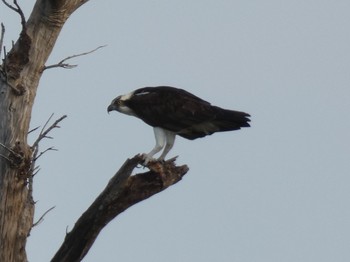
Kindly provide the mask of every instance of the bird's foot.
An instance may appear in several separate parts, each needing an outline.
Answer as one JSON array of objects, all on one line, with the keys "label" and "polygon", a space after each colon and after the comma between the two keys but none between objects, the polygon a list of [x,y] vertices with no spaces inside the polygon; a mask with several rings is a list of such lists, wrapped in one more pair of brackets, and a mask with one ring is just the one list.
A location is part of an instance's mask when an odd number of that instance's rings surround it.
[{"label": "bird's foot", "polygon": [[142,154],[141,155],[141,156],[144,161],[142,164],[143,166],[147,167],[150,162],[154,162],[158,161],[154,158],[150,156],[148,155],[150,154],[144,154],[146,153]]},{"label": "bird's foot", "polygon": [[168,163],[171,162],[175,162],[178,157],[179,156],[176,156],[171,158],[167,160],[162,159],[164,160],[161,161]]},{"label": "bird's foot", "polygon": [[142,154],[141,155],[142,160],[143,158],[143,163],[141,165],[145,167],[149,167],[150,164],[163,164],[171,162],[175,162],[178,156],[176,156],[167,160],[161,157],[157,158],[157,159],[152,157],[148,154],[144,154],[146,153]]}]

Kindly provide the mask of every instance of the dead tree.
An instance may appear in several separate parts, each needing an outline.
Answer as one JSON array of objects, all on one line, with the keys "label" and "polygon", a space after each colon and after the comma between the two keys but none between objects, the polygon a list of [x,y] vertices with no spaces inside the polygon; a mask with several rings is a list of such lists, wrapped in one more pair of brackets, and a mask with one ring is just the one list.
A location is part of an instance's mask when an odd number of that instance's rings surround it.
[{"label": "dead tree", "polygon": [[[37,0],[30,16],[27,21],[16,0],[12,3],[2,0],[3,4],[19,14],[21,20],[22,28],[18,39],[8,52],[3,45],[4,29],[2,25],[0,44],[0,54],[3,58],[0,70],[0,261],[15,262],[27,261],[25,246],[27,238],[33,226],[33,219],[35,206],[32,196],[32,185],[36,167],[35,162],[40,155],[38,151],[38,146],[41,139],[45,138],[50,130],[56,127],[63,117],[47,128],[42,130],[36,142],[29,146],[27,140],[32,110],[40,78],[45,70],[52,67],[69,67],[64,60],[53,66],[45,65],[64,24],[71,14],[89,0]],[[189,169],[185,166],[177,167],[172,160],[164,163],[156,162],[150,163],[148,167],[150,171],[141,174],[131,175],[134,168],[143,161],[141,156],[137,155],[127,161],[110,181],[106,188],[76,223],[74,228],[66,236],[62,245],[58,250],[52,261],[80,261],[86,254],[103,227],[116,216],[132,205],[149,197],[165,189],[180,180]]]}]

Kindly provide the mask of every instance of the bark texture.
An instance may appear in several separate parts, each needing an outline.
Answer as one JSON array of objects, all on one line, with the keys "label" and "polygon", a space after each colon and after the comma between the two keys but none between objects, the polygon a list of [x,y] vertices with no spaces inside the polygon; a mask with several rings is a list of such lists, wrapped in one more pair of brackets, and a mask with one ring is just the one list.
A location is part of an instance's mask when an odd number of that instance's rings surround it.
[{"label": "bark texture", "polygon": [[[0,68],[0,261],[12,262],[26,262],[27,258],[25,247],[27,238],[33,225],[34,203],[32,198],[33,178],[38,143],[45,134],[41,133],[37,141],[32,145],[28,145],[27,139],[32,110],[40,78],[45,68],[45,64],[52,50],[62,28],[67,19],[74,11],[89,0],[37,0],[37,1],[27,22],[16,1],[14,2],[17,11],[21,16],[22,30],[18,39],[10,51],[5,56]],[[131,159],[128,159],[118,172],[110,181],[106,188],[76,223],[72,231],[66,235],[64,242],[54,257],[52,261],[68,262],[79,261],[85,256],[97,237],[102,228],[118,215],[129,207],[157,193],[178,182],[188,170],[187,166],[176,167],[173,161],[161,162],[150,162],[147,166],[151,171],[131,176],[133,169],[144,161],[142,156],[138,155]],[[56,124],[66,116],[58,120],[48,130],[55,128]]]},{"label": "bark texture", "polygon": [[65,21],[76,9],[87,1],[49,0],[37,0],[29,20],[25,22],[22,12],[22,30],[13,48],[6,54],[0,69],[0,261],[15,262],[27,261],[25,249],[26,239],[30,232],[33,223],[34,205],[32,198],[31,187],[33,165],[33,149],[27,142],[27,138],[33,105],[39,81],[45,65]]}]

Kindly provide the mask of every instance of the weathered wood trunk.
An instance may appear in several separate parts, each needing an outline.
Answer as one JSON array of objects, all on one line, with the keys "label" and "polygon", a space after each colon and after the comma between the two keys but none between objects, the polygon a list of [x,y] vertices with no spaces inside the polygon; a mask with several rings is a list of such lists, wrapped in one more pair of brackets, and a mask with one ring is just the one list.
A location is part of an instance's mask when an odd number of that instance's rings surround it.
[{"label": "weathered wood trunk", "polygon": [[[45,68],[45,64],[51,52],[64,23],[73,12],[88,0],[37,0],[30,18],[26,21],[20,9],[16,10],[21,16],[23,30],[15,45],[5,57],[4,61],[0,68],[0,262],[22,262],[27,261],[25,246],[27,238],[33,225],[34,207],[32,196],[32,184],[33,172],[35,165],[36,145],[29,146],[27,140],[32,110],[40,78]],[[84,214],[80,217],[72,231],[66,235],[64,242],[57,252],[52,261],[80,261],[88,252],[100,232],[106,224],[129,207],[158,193],[181,180],[188,170],[187,166],[177,167],[172,161],[148,163],[150,172],[130,176],[135,167],[144,161],[140,155],[128,160],[112,179],[105,189]]]},{"label": "weathered wood trunk", "polygon": [[28,21],[22,24],[23,28],[19,38],[9,53],[5,55],[5,59],[0,69],[0,169],[0,261],[15,262],[27,261],[25,249],[26,240],[33,224],[34,204],[32,199],[31,186],[33,152],[27,141],[32,109],[39,81],[48,58],[65,21],[80,5],[84,4],[87,0],[82,1],[52,0],[38,0]]}]

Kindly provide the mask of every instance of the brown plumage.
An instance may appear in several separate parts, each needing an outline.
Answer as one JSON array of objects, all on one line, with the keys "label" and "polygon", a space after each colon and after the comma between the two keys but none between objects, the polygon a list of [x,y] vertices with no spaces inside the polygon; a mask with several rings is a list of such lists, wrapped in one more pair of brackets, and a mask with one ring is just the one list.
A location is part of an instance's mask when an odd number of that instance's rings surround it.
[{"label": "brown plumage", "polygon": [[108,108],[108,112],[114,110],[137,117],[155,128],[159,128],[164,130],[171,134],[178,135],[191,140],[209,135],[218,132],[237,130],[243,127],[249,127],[250,115],[246,113],[238,111],[224,109],[216,106],[213,106],[208,102],[182,89],[166,86],[161,86],[157,87],[146,87],[138,89],[126,95],[120,96],[113,100]]}]

